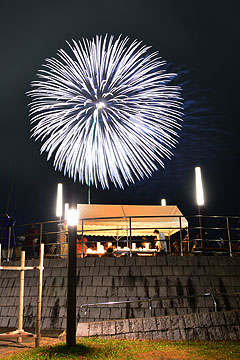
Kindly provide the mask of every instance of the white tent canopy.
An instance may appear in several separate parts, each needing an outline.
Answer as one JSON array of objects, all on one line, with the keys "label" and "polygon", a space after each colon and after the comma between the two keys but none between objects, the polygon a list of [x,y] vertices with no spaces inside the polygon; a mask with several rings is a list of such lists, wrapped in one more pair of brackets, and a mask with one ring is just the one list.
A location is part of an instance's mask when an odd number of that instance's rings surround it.
[{"label": "white tent canopy", "polygon": [[154,228],[168,236],[170,236],[181,229],[188,227],[188,223],[180,211],[177,206],[144,205],[110,205],[88,204],[77,204],[79,222],[78,223],[78,232],[82,232],[82,225],[84,234],[92,235],[117,236],[129,236],[131,227],[131,235],[136,236],[140,236],[153,235]]}]

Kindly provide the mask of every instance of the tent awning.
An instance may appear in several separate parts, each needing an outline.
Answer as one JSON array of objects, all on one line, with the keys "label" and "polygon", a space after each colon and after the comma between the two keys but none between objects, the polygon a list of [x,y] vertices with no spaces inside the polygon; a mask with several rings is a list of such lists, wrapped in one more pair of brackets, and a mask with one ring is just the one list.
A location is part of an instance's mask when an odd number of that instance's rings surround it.
[{"label": "tent awning", "polygon": [[155,228],[166,235],[170,236],[182,229],[188,227],[188,223],[180,211],[177,206],[144,205],[114,205],[84,204],[78,204],[78,217],[79,215],[78,231],[81,231],[83,226],[84,234],[92,235],[119,236],[129,236],[131,226],[131,234],[134,236],[141,236],[152,235]]}]

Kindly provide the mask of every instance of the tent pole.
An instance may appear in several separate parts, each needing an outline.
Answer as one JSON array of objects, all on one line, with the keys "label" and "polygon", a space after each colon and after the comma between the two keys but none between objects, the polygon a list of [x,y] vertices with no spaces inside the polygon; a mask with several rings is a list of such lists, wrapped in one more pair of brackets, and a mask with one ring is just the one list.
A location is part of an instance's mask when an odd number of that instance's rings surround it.
[{"label": "tent pole", "polygon": [[131,224],[131,220],[132,220],[130,216],[129,221],[129,227],[130,231],[129,236],[130,244],[129,248],[130,246],[130,256],[132,256],[132,233]]},{"label": "tent pole", "polygon": [[88,204],[91,204],[91,195],[90,180],[90,176],[88,179]]},{"label": "tent pole", "polygon": [[82,251],[81,255],[82,259],[84,256],[84,252],[83,249],[84,251],[83,246],[83,226],[84,228],[83,222],[84,222],[82,218],[82,224],[81,237]]},{"label": "tent pole", "polygon": [[182,230],[181,219],[181,215],[179,218],[180,235],[180,244],[181,252],[181,256],[183,256],[183,247],[182,240],[183,242],[182,235]]}]

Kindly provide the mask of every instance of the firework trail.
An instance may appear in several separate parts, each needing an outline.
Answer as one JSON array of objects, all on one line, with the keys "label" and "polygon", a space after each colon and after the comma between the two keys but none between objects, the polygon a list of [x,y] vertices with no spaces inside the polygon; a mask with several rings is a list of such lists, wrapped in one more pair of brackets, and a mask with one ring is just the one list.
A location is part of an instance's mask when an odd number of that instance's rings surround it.
[{"label": "firework trail", "polygon": [[172,154],[171,149],[176,145],[182,117],[182,102],[180,96],[180,88],[169,84],[176,74],[165,72],[165,62],[160,59],[157,52],[153,53],[149,52],[150,47],[143,45],[136,40],[130,43],[128,38],[117,37],[97,36],[91,40],[83,39],[77,42],[68,43],[71,53],[70,55],[62,49],[58,51],[58,58],[46,59],[46,63],[38,73],[38,80],[31,83],[33,89],[27,93],[33,98],[30,104],[30,113],[32,128],[32,137],[43,142],[40,153],[48,152],[48,161],[54,153],[54,166],[56,170],[62,170],[75,180],[88,184],[101,184],[102,188],[109,187],[109,181],[122,188],[127,184],[152,175],[153,171],[157,170],[159,164],[164,167],[163,158],[170,158]]}]

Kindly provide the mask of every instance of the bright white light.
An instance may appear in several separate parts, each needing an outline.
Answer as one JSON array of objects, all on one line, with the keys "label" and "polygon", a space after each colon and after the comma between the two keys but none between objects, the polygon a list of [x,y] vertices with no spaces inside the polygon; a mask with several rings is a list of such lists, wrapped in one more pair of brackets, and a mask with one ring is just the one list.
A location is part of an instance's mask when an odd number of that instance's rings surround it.
[{"label": "bright white light", "polygon": [[197,205],[199,206],[204,205],[204,198],[202,182],[201,172],[201,168],[199,167],[195,167],[195,172],[196,190],[196,195]]},{"label": "bright white light", "polygon": [[70,209],[68,210],[67,219],[67,224],[70,226],[76,226],[78,223],[78,213],[76,209]]},{"label": "bright white light", "polygon": [[161,206],[166,206],[166,199],[161,199]]},{"label": "bright white light", "polygon": [[63,199],[63,185],[60,183],[58,183],[57,191],[57,195],[56,210],[56,215],[57,217],[61,217],[62,215]]},{"label": "bright white light", "polygon": [[178,131],[181,127],[180,123],[183,115],[182,107],[181,88],[170,84],[176,74],[166,72],[165,63],[156,52],[150,52],[150,46],[146,46],[137,40],[130,42],[128,38],[107,36],[97,36],[91,40],[83,39],[79,42],[73,41],[70,45],[72,56],[62,49],[58,51],[58,58],[48,58],[43,68],[38,73],[38,79],[31,84],[33,89],[27,93],[33,98],[30,107],[30,114],[32,127],[32,137],[43,142],[40,153],[48,152],[47,161],[54,155],[54,167],[82,183],[98,185],[99,182],[103,188],[109,187],[109,182],[113,182],[115,186],[123,187],[142,178],[151,176],[153,172],[158,170],[159,165],[164,166],[163,160],[172,156],[171,150],[177,143]]},{"label": "bright white light", "polygon": [[104,102],[98,102],[96,105],[97,109],[99,109],[99,110],[105,107],[106,106]]}]

